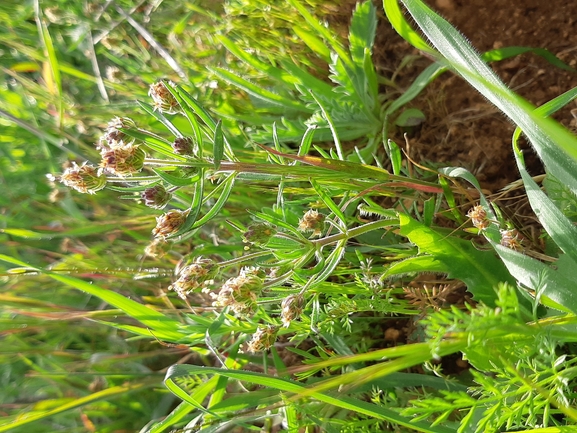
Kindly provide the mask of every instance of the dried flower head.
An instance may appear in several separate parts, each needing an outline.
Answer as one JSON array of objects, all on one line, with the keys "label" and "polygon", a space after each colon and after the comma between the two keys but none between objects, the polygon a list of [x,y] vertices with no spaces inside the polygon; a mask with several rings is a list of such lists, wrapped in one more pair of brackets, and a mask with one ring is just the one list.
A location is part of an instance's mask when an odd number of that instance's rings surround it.
[{"label": "dried flower head", "polygon": [[214,278],[217,274],[219,269],[218,265],[212,260],[198,257],[193,263],[182,268],[178,274],[178,278],[176,282],[169,286],[169,290],[173,290],[184,300],[188,294],[196,290],[207,286]]},{"label": "dried flower head", "polygon": [[181,228],[185,221],[189,213],[188,209],[185,211],[175,210],[171,210],[156,218],[157,222],[156,226],[152,232],[155,237],[160,237],[164,238],[173,234],[177,232]]},{"label": "dried flower head", "polygon": [[309,209],[304,215],[302,219],[299,222],[298,229],[304,232],[308,232],[313,231],[312,236],[321,236],[324,222],[326,217],[322,214],[315,210]]},{"label": "dried flower head", "polygon": [[197,145],[194,140],[190,137],[177,137],[172,144],[172,147],[175,154],[185,156],[195,156],[198,151]]},{"label": "dried flower head", "polygon": [[501,238],[500,244],[505,247],[509,248],[513,250],[518,251],[522,249],[522,242],[523,236],[515,229],[508,229],[504,230],[500,230]]},{"label": "dried flower head", "polygon": [[142,192],[141,196],[146,206],[156,209],[162,209],[171,201],[172,195],[162,184],[158,184],[154,186],[146,189]]},{"label": "dried flower head", "polygon": [[106,184],[106,177],[95,167],[85,163],[79,166],[75,163],[73,163],[72,167],[67,168],[59,178],[62,183],[67,186],[73,188],[79,192],[92,194],[104,188]]},{"label": "dried flower head", "polygon": [[304,298],[302,294],[298,294],[296,295],[290,295],[284,299],[281,305],[281,318],[282,322],[285,327],[289,327],[290,323],[294,320],[299,318],[302,313],[304,305]]},{"label": "dried flower head", "polygon": [[105,67],[105,72],[106,78],[110,81],[114,83],[118,83],[122,82],[125,78],[125,75],[118,67],[109,65]]},{"label": "dried flower head", "polygon": [[101,163],[101,167],[118,176],[128,176],[140,171],[144,164],[144,160],[146,156],[144,152],[139,146],[131,145],[119,145],[111,148],[103,148],[101,152],[102,159]]},{"label": "dried flower head", "polygon": [[474,226],[480,230],[485,230],[490,225],[490,221],[487,218],[487,214],[482,205],[477,205],[470,209],[467,215],[471,220]]},{"label": "dried flower head", "polygon": [[267,325],[268,326],[261,327],[259,326],[247,346],[247,351],[254,353],[261,352],[270,348],[275,343],[278,331],[278,327]]},{"label": "dried flower head", "polygon": [[[166,86],[164,82],[160,81],[150,85],[149,91],[149,95],[153,100],[155,109],[163,113],[172,114],[179,112],[180,107],[178,102],[171,93]],[[171,87],[175,87],[175,84],[171,82],[167,82]]]},{"label": "dried flower head", "polygon": [[265,246],[268,242],[277,232],[275,228],[268,224],[264,223],[254,223],[248,227],[246,232],[242,235],[242,239],[244,243],[248,243],[257,246],[261,247]]},{"label": "dried flower head", "polygon": [[136,128],[136,124],[132,119],[125,117],[115,117],[109,122],[105,133],[103,137],[107,144],[111,148],[118,147],[123,147],[134,143],[135,139],[121,131],[121,129],[127,129]]},{"label": "dried flower head", "polygon": [[238,276],[227,280],[221,288],[217,295],[212,295],[215,299],[214,306],[221,307],[230,307],[236,314],[243,315],[248,315],[255,311],[257,304],[256,302],[263,286],[264,280],[264,274],[256,268],[243,268]]},{"label": "dried flower head", "polygon": [[145,255],[154,258],[162,258],[167,252],[169,245],[169,243],[163,238],[160,237],[155,239],[146,247],[144,251]]}]

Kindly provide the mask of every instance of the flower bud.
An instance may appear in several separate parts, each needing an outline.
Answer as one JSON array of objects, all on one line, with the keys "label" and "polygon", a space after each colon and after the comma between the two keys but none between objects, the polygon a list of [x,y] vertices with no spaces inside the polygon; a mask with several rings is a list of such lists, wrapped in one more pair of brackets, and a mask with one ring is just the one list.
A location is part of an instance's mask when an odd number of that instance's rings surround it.
[{"label": "flower bud", "polygon": [[191,137],[177,137],[173,143],[172,142],[172,147],[175,154],[185,156],[195,156],[198,150],[196,144]]},{"label": "flower bud", "polygon": [[290,295],[284,299],[281,305],[282,309],[281,314],[281,319],[285,327],[289,327],[290,323],[294,320],[300,317],[302,313],[304,305],[304,298],[302,294],[295,295]]},{"label": "flower bud", "polygon": [[523,236],[515,229],[510,229],[506,230],[500,230],[501,238],[500,244],[505,247],[509,248],[515,251],[518,251],[522,249],[522,242]]},{"label": "flower bud", "polygon": [[312,231],[313,232],[312,236],[321,236],[324,222],[326,216],[313,209],[310,209],[305,213],[303,217],[299,222],[299,230],[306,232]]},{"label": "flower bud", "polygon": [[250,225],[247,230],[242,236],[243,243],[249,243],[261,247],[265,246],[268,242],[277,232],[275,228],[268,224],[264,223],[256,223]]},{"label": "flower bud", "polygon": [[152,232],[155,237],[160,237],[164,238],[168,236],[177,232],[181,228],[185,221],[188,215],[189,211],[171,210],[156,218],[157,222],[156,226]]},{"label": "flower bud", "polygon": [[476,228],[480,230],[484,230],[488,228],[491,222],[487,218],[487,214],[485,210],[482,205],[477,205],[470,209],[468,213],[467,212],[467,217],[471,218],[472,223]]},{"label": "flower bud", "polygon": [[106,177],[97,170],[97,168],[91,165],[83,164],[80,166],[73,162],[73,166],[66,169],[60,177],[60,181],[67,186],[73,188],[82,193],[94,194],[95,192],[104,188],[106,184]]},{"label": "flower bud", "polygon": [[248,343],[247,350],[252,353],[261,352],[270,348],[275,343],[277,336],[278,331],[278,327],[268,325],[264,327],[258,327],[250,342]]},{"label": "flower bud", "polygon": [[142,192],[141,197],[143,199],[146,206],[156,209],[161,209],[165,207],[170,201],[172,197],[172,194],[166,190],[166,188],[162,184],[158,184],[154,186],[146,189]]},{"label": "flower bud", "polygon": [[145,153],[140,147],[132,145],[118,145],[120,146],[109,148],[103,148],[101,154],[102,158],[101,167],[118,176],[124,177],[140,171],[144,165]]},{"label": "flower bud", "polygon": [[[163,113],[174,114],[180,111],[180,107],[178,102],[170,92],[167,88],[164,82],[160,81],[150,85],[149,91],[149,95],[153,100],[155,109]],[[168,85],[175,87],[175,83],[169,82]]]}]

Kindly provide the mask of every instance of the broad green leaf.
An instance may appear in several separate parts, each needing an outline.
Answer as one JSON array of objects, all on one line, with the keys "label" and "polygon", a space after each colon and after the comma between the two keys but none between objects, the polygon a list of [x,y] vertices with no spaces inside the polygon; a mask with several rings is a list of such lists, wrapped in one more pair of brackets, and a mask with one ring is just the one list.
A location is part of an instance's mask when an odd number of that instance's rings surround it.
[{"label": "broad green leaf", "polygon": [[422,224],[403,214],[399,214],[400,234],[406,237],[419,247],[420,254],[430,255],[436,260],[431,263],[434,271],[440,268],[436,261],[440,262],[450,271],[448,276],[463,281],[473,295],[476,301],[481,301],[490,306],[495,306],[496,293],[495,289],[500,282],[514,282],[501,261],[495,255],[492,251],[481,251],[474,247],[470,241],[451,236],[447,233],[441,233]]}]

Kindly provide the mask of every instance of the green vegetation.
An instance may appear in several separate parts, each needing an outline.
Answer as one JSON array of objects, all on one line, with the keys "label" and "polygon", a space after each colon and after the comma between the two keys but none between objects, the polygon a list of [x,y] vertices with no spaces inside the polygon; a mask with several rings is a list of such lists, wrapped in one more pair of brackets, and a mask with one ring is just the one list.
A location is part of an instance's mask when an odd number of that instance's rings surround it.
[{"label": "green vegetation", "polygon": [[[130,2],[106,3],[106,9],[89,3],[56,1],[0,6],[0,61],[5,82],[0,85],[0,171],[5,193],[0,196],[1,323],[0,432],[243,431],[421,431],[426,432],[575,431],[577,307],[572,270],[577,266],[575,215],[577,183],[577,138],[548,116],[575,99],[575,88],[537,109],[507,88],[486,64],[525,52],[522,48],[478,54],[454,28],[418,0],[402,1],[427,41],[406,20],[396,0],[383,0],[386,17],[403,38],[435,60],[402,94],[382,90],[397,87],[393,79],[377,74],[371,54],[377,30],[377,11],[370,1],[356,5],[345,41],[317,19],[327,11],[322,2],[229,0],[222,6],[172,2],[134,7]],[[413,163],[388,136],[391,128],[409,125],[423,113],[403,107],[445,70],[460,75],[519,126],[511,141],[522,184],[546,238],[547,255],[534,253],[469,171],[458,167],[433,168]],[[523,132],[547,168],[542,187],[527,173],[517,141]],[[384,344],[382,335],[392,321],[405,323],[407,337],[393,346]],[[463,356],[471,367],[460,374],[443,370],[441,360],[453,355]],[[452,304],[443,296],[457,281],[465,284],[471,297]],[[437,276],[437,285],[410,285],[426,272]],[[463,192],[469,187],[478,191],[478,202]],[[555,64],[561,63],[547,52],[537,52]]]}]

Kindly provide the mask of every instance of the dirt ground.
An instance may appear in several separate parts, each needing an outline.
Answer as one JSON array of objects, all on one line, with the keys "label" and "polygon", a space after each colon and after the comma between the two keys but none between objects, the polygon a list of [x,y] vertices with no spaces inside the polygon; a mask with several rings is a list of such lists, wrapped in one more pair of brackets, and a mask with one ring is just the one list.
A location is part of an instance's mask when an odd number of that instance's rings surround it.
[{"label": "dirt ground", "polygon": [[[465,167],[475,174],[485,189],[494,192],[519,178],[511,150],[511,137],[514,125],[462,79],[448,72],[431,84],[410,106],[421,109],[426,114],[426,121],[411,138],[411,156],[418,161],[427,161]],[[459,29],[480,52],[502,47],[517,46],[546,48],[570,66],[577,68],[577,1],[559,0],[428,0],[428,4]],[[492,64],[493,68],[509,87],[534,104],[540,105],[577,85],[577,74],[559,69],[535,54],[530,53]],[[396,71],[405,56],[420,54],[400,38],[382,15],[374,50],[375,62],[380,72],[387,77]],[[431,61],[421,56],[398,72],[398,83],[405,88]],[[555,117],[567,127],[575,129],[576,121],[570,110],[577,115],[576,104],[572,103]],[[531,175],[541,174],[543,170],[537,157],[527,144],[526,159]],[[404,143],[402,135],[393,137],[398,144]]]}]

